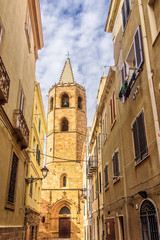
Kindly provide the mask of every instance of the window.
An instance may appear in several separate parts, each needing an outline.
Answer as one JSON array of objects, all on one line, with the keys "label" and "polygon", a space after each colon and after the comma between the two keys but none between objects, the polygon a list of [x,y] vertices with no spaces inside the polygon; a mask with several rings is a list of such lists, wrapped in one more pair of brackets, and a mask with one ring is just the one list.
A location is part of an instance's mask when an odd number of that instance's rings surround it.
[{"label": "window", "polygon": [[29,9],[28,7],[27,11],[26,20],[25,27],[27,38],[27,39],[29,50],[31,49],[31,40],[32,32],[31,23]]},{"label": "window", "polygon": [[39,128],[38,129],[40,134],[41,126],[41,119],[39,117]]},{"label": "window", "polygon": [[152,39],[152,40],[153,45],[155,41],[160,32],[160,20],[159,16],[160,8],[160,4],[159,0],[149,0],[148,3],[148,7],[147,5],[148,10],[148,14],[149,18],[150,27]]},{"label": "window", "polygon": [[101,134],[99,132],[98,139],[98,148],[100,154],[101,144]]},{"label": "window", "polygon": [[139,69],[140,69],[143,63],[143,52],[142,45],[141,32],[140,25],[139,25],[134,35],[134,39],[133,37],[134,43],[134,48],[135,56],[136,68]]},{"label": "window", "polygon": [[25,100],[24,95],[22,88],[20,89],[19,100],[19,109],[23,114],[24,110],[24,104]]},{"label": "window", "polygon": [[49,103],[49,108],[51,112],[53,109],[53,97],[51,97]]},{"label": "window", "polygon": [[70,210],[69,209],[68,207],[67,209],[66,205],[64,208],[63,206],[59,212],[59,214],[71,214]]},{"label": "window", "polygon": [[37,200],[37,183],[35,183],[35,188],[34,195],[34,199]]},{"label": "window", "polygon": [[121,70],[121,76],[122,86],[126,78],[126,64],[124,62]]},{"label": "window", "polygon": [[148,239],[155,240],[153,239],[158,240],[159,238],[159,232],[158,219],[158,215],[156,209],[154,205],[151,201],[147,200],[144,200],[141,206],[140,211],[141,228],[142,234],[142,239],[144,240]]},{"label": "window", "polygon": [[96,191],[96,200],[98,197],[98,176],[95,181]]},{"label": "window", "polygon": [[69,96],[67,94],[63,94],[61,100],[61,107],[69,107]]},{"label": "window", "polygon": [[61,121],[61,131],[68,131],[69,126],[67,125],[69,125],[68,120],[64,117]]},{"label": "window", "polygon": [[104,170],[105,176],[105,188],[107,188],[109,183],[108,178],[108,165],[106,165]]},{"label": "window", "polygon": [[33,178],[31,174],[31,176],[30,189],[29,193],[31,197],[33,193],[33,183],[32,178]]},{"label": "window", "polygon": [[112,158],[113,164],[113,174],[114,178],[112,179],[117,180],[118,180],[119,174],[120,176],[119,167],[119,162],[118,155],[118,151],[116,151],[113,156]]},{"label": "window", "polygon": [[128,20],[131,8],[130,10],[130,0],[124,0],[122,7],[121,14],[122,12],[122,20],[123,32],[125,30]]},{"label": "window", "polygon": [[81,109],[82,109],[82,98],[80,97],[78,97],[78,108]]},{"label": "window", "polygon": [[36,147],[36,141],[34,136],[33,141],[33,149],[32,149],[35,153]]},{"label": "window", "polygon": [[17,169],[18,163],[18,158],[15,153],[13,153],[12,162],[11,172],[10,179],[9,189],[8,196],[8,202],[10,203],[14,203],[15,188],[16,182]]},{"label": "window", "polygon": [[41,222],[44,223],[45,222],[45,218],[44,215],[41,219]]},{"label": "window", "polygon": [[40,165],[40,152],[38,144],[37,143],[36,155],[36,159],[39,165]]},{"label": "window", "polygon": [[92,185],[92,203],[94,200],[94,185]]},{"label": "window", "polygon": [[101,194],[101,172],[99,172],[99,190]]},{"label": "window", "polygon": [[115,112],[115,93],[113,92],[112,98],[110,100],[110,107],[111,121],[111,128],[113,124],[114,124],[116,115]]},{"label": "window", "polygon": [[66,187],[66,176],[64,176],[63,179],[63,187]]},{"label": "window", "polygon": [[0,44],[2,40],[2,26],[0,24]]},{"label": "window", "polygon": [[63,188],[61,187],[66,187],[67,185],[67,175],[65,173],[61,175],[60,180],[60,187]]},{"label": "window", "polygon": [[143,110],[139,115],[134,122],[132,126],[133,136],[134,143],[135,155],[135,159],[137,163],[143,159],[144,157],[148,155],[147,143],[146,138],[145,128],[144,121],[144,117]]}]

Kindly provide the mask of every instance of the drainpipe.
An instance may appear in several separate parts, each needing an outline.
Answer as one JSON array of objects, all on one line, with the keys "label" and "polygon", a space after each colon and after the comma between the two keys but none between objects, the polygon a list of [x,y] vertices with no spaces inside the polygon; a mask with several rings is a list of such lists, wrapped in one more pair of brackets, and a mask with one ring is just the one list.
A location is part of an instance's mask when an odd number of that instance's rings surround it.
[{"label": "drainpipe", "polygon": [[158,114],[157,110],[156,103],[155,95],[153,85],[153,74],[151,68],[149,53],[147,38],[145,25],[143,9],[142,2],[142,0],[138,0],[139,12],[140,16],[141,28],[142,32],[143,46],[144,50],[145,60],[148,76],[148,82],[150,95],[152,108],[154,121],[155,132],[156,134],[157,147],[159,159],[159,164],[160,162],[160,130],[158,118]]}]

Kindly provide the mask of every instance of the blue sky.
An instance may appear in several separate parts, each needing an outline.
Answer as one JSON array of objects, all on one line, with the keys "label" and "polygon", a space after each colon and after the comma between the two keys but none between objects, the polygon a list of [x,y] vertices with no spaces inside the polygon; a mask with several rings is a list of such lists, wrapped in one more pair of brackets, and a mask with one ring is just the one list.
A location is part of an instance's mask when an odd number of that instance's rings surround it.
[{"label": "blue sky", "polygon": [[44,43],[44,48],[39,53],[39,58],[37,62],[37,70],[36,68],[37,81],[40,82],[45,110],[47,112],[48,99],[47,96],[49,88],[59,81],[64,64],[67,58],[66,54],[69,50],[70,58],[75,81],[86,87],[87,103],[87,112],[88,126],[91,126],[97,102],[96,98],[100,80],[103,73],[103,66],[108,65],[113,65],[113,57],[112,36],[104,31],[110,0],[99,0],[101,1],[93,0],[40,0]]}]

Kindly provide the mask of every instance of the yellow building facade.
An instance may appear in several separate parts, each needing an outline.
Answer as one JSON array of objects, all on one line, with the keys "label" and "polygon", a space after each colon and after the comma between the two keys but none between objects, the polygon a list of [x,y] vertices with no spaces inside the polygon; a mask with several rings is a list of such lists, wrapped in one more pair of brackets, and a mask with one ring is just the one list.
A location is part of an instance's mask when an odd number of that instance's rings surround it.
[{"label": "yellow building facade", "polygon": [[54,85],[49,91],[48,113],[47,126],[47,152],[46,165],[49,170],[48,177],[43,181],[42,194],[41,219],[39,239],[58,238],[83,239],[83,204],[81,201],[81,197],[83,194],[83,169],[84,149],[84,145],[86,137],[86,100],[85,89],[74,81],[70,60],[68,57],[67,59],[61,75],[59,83]]},{"label": "yellow building facade", "polygon": [[39,57],[37,51],[43,47],[43,41],[40,12],[39,1],[21,1],[11,2],[7,0],[5,1],[0,1],[0,144],[0,179],[1,183],[0,190],[0,210],[1,214],[0,225],[0,239],[25,239],[25,229],[24,225],[25,211],[25,190],[26,184],[25,179],[26,173],[26,169],[29,159],[28,153],[26,151],[29,145],[29,138],[31,127],[32,111],[34,88],[35,72],[36,59]]},{"label": "yellow building facade", "polygon": [[26,210],[25,208],[26,213],[25,224],[27,228],[26,231],[26,240],[33,239],[37,239],[39,227],[40,214],[41,196],[42,180],[38,179],[40,180],[35,181],[34,179],[42,178],[42,174],[41,169],[43,168],[44,152],[44,146],[46,130],[47,130],[45,114],[43,104],[41,93],[40,85],[35,79],[33,107],[32,119],[32,123],[30,136],[29,147],[29,161],[27,169],[27,178],[30,178],[30,182],[28,179],[28,182],[26,190]]}]

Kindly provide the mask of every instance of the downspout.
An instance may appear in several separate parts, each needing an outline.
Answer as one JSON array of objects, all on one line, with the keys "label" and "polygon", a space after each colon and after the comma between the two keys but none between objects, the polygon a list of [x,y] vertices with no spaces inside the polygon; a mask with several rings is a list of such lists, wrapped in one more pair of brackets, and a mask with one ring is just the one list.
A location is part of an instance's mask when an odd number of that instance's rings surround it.
[{"label": "downspout", "polygon": [[151,101],[151,103],[153,114],[154,124],[156,136],[157,146],[159,161],[160,164],[160,131],[158,118],[158,114],[157,110],[156,103],[155,95],[153,85],[153,74],[151,68],[149,53],[147,38],[146,30],[145,26],[144,15],[143,11],[142,0],[138,0],[139,11],[141,26],[142,33],[143,45],[145,57],[146,66],[147,70],[148,80],[149,89]]}]

